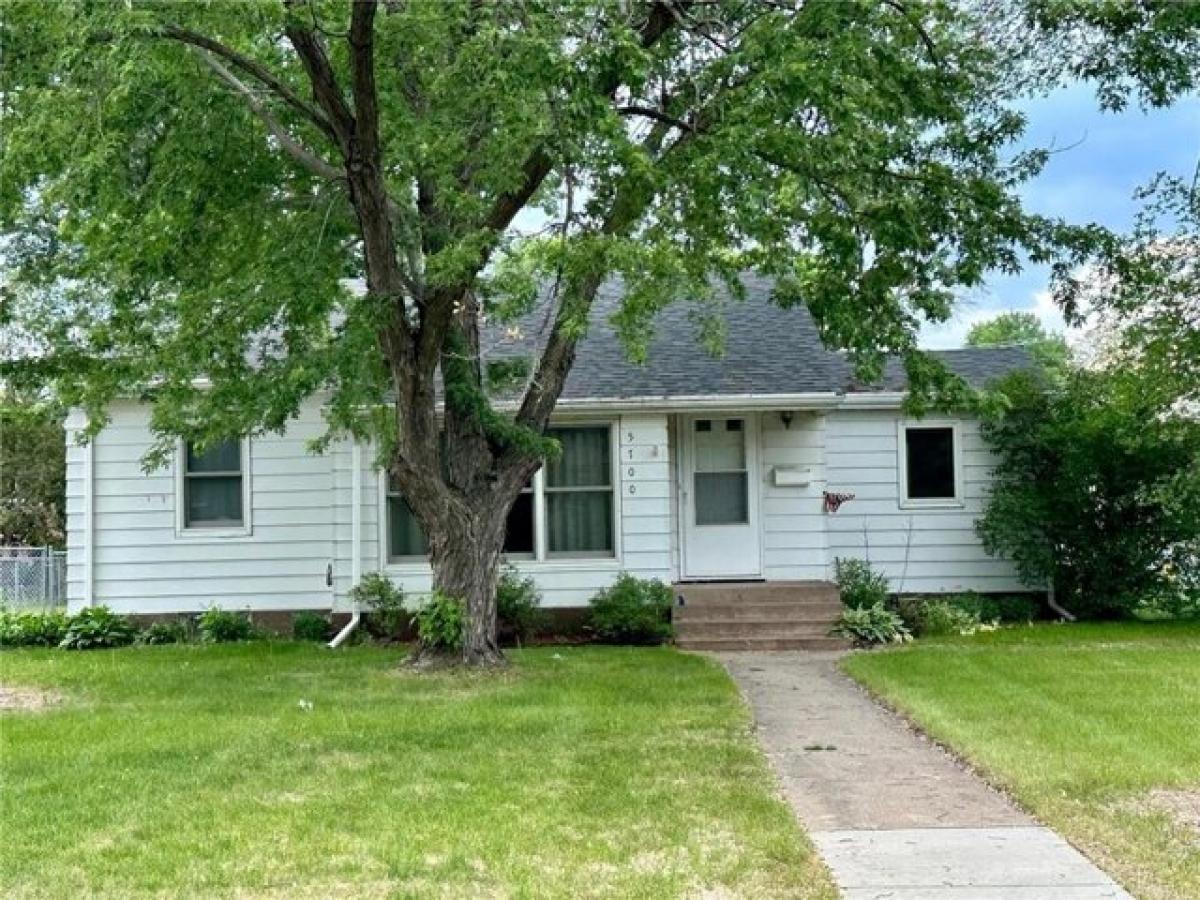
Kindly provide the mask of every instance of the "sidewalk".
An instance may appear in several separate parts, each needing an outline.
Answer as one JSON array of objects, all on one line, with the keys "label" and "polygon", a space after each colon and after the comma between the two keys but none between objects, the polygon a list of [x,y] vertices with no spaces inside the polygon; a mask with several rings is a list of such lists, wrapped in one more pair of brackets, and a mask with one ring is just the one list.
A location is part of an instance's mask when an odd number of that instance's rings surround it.
[{"label": "sidewalk", "polygon": [[873,701],[836,668],[836,652],[718,654],[752,707],[760,739],[782,783],[783,790],[849,900],[1132,900],[1126,892],[1054,832],[1037,824],[980,779]]}]

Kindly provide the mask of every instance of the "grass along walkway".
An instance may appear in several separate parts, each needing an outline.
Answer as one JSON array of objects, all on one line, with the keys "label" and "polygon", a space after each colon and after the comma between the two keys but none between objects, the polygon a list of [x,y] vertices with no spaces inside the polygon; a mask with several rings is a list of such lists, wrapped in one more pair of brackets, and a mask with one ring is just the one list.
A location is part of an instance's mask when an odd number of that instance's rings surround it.
[{"label": "grass along walkway", "polygon": [[43,687],[63,695],[63,703],[37,712],[0,712],[0,895],[8,897],[105,895],[336,897],[833,897],[827,875],[781,799],[749,731],[749,717],[726,673],[707,660],[666,649],[570,648],[515,651],[513,669],[499,675],[398,673],[396,652],[363,646],[337,652],[298,643],[207,647],[156,647],[97,652],[15,651],[0,653],[0,684]]},{"label": "grass along walkway", "polygon": [[1200,820],[1187,821],[1200,809],[1200,625],[1107,625],[1039,626],[938,641],[921,641],[899,650],[850,656],[842,663],[847,672],[980,768],[995,783],[1007,788],[1033,814],[1068,838],[1140,898],[1170,900],[1200,897]]}]

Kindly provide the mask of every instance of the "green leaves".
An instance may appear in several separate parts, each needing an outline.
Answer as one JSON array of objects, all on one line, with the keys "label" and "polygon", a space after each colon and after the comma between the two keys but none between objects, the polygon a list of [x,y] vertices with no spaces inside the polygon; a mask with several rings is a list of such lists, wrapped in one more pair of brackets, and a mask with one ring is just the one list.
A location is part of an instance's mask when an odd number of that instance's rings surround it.
[{"label": "green leaves", "polygon": [[978,529],[988,550],[1012,558],[1031,588],[1053,581],[1062,603],[1074,612],[1101,616],[1132,611],[1139,605],[1191,592],[1193,604],[1200,582],[1196,561],[1200,540],[1200,425],[1193,419],[1163,417],[1156,407],[1157,396],[1137,370],[1119,369],[1106,372],[1074,370],[1053,393],[1045,393],[1043,380],[1030,372],[1010,377],[1003,386],[1008,409],[985,424],[984,436],[999,456],[993,493]]},{"label": "green leaves", "polygon": [[[370,207],[347,187],[360,165],[334,106],[352,118],[366,97],[352,97],[351,4],[334,0],[287,4],[63,3],[48,16],[44,4],[13,0],[0,21],[6,56],[4,153],[0,157],[0,229],[13,315],[38,349],[5,377],[52,388],[99,421],[112,398],[131,393],[154,401],[154,427],[164,436],[210,437],[282,428],[307,396],[322,394],[333,433],[353,432],[396,448],[395,417],[377,412],[393,396],[432,404],[434,367],[458,329],[447,328],[464,296],[477,297],[485,314],[501,320],[528,309],[545,283],[561,287],[560,338],[542,388],[553,401],[570,345],[585,334],[595,287],[618,275],[626,293],[614,323],[633,358],[644,359],[656,313],[670,302],[691,301],[715,352],[723,331],[713,289],[747,267],[778,280],[780,300],[809,307],[829,344],[849,350],[869,376],[887,353],[903,355],[915,386],[938,382],[949,403],[965,393],[915,354],[915,329],[950,316],[955,296],[993,269],[1014,270],[1024,256],[1047,261],[1066,246],[1077,259],[1108,239],[1101,232],[1068,230],[1023,212],[1015,190],[1046,161],[1038,151],[1008,158],[1025,122],[1011,107],[1021,91],[1012,43],[992,39],[971,9],[943,3],[608,4],[563,0],[542,4],[386,4],[372,19],[370,37],[384,207]],[[1193,49],[1190,12],[1095,10],[1064,0],[1029,4],[1030,37],[1071,42],[1076,26],[1119,47],[1111,65],[1093,55],[1089,73],[1114,84],[1125,68],[1156,103],[1184,90]],[[485,365],[474,359],[445,387],[498,445],[516,440],[486,395]],[[363,233],[378,233],[383,215],[396,240],[388,254],[403,279],[380,289],[365,259]],[[315,84],[294,39],[298,30],[310,34],[328,67],[329,81]],[[1125,34],[1129,14],[1144,32]]]}]

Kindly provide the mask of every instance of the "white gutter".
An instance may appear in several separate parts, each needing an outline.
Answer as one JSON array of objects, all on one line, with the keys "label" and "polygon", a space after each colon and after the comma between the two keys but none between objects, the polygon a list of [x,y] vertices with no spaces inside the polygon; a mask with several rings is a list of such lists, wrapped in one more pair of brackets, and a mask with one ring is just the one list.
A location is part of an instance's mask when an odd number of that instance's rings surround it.
[{"label": "white gutter", "polygon": [[[810,392],[806,393],[771,393],[677,395],[616,398],[602,398],[560,399],[555,407],[556,411],[593,411],[598,410],[660,412],[680,410],[829,409],[840,406],[842,397],[834,392]],[[511,401],[496,404],[499,409],[515,409],[519,404]]]},{"label": "white gutter", "polygon": [[[361,444],[355,438],[351,450],[352,469],[351,486],[352,493],[351,502],[351,513],[352,517],[351,528],[352,541],[351,556],[351,588],[357,587],[361,580],[362,555],[361,551],[362,513],[362,463]],[[361,621],[361,612],[356,601],[353,606],[350,620],[327,645],[331,649],[336,649],[350,637]]]},{"label": "white gutter", "polygon": [[839,408],[865,409],[898,408],[902,406],[906,398],[906,393],[894,391],[879,391],[877,392],[853,392],[842,395],[838,404]]}]

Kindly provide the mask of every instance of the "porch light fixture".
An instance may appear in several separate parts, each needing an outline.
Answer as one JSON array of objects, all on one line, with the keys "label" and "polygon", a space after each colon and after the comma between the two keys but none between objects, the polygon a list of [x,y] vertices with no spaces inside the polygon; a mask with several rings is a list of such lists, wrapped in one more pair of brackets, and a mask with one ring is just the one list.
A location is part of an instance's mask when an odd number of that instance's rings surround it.
[{"label": "porch light fixture", "polygon": [[789,430],[795,414],[790,410],[779,411],[779,418],[786,431]]}]

